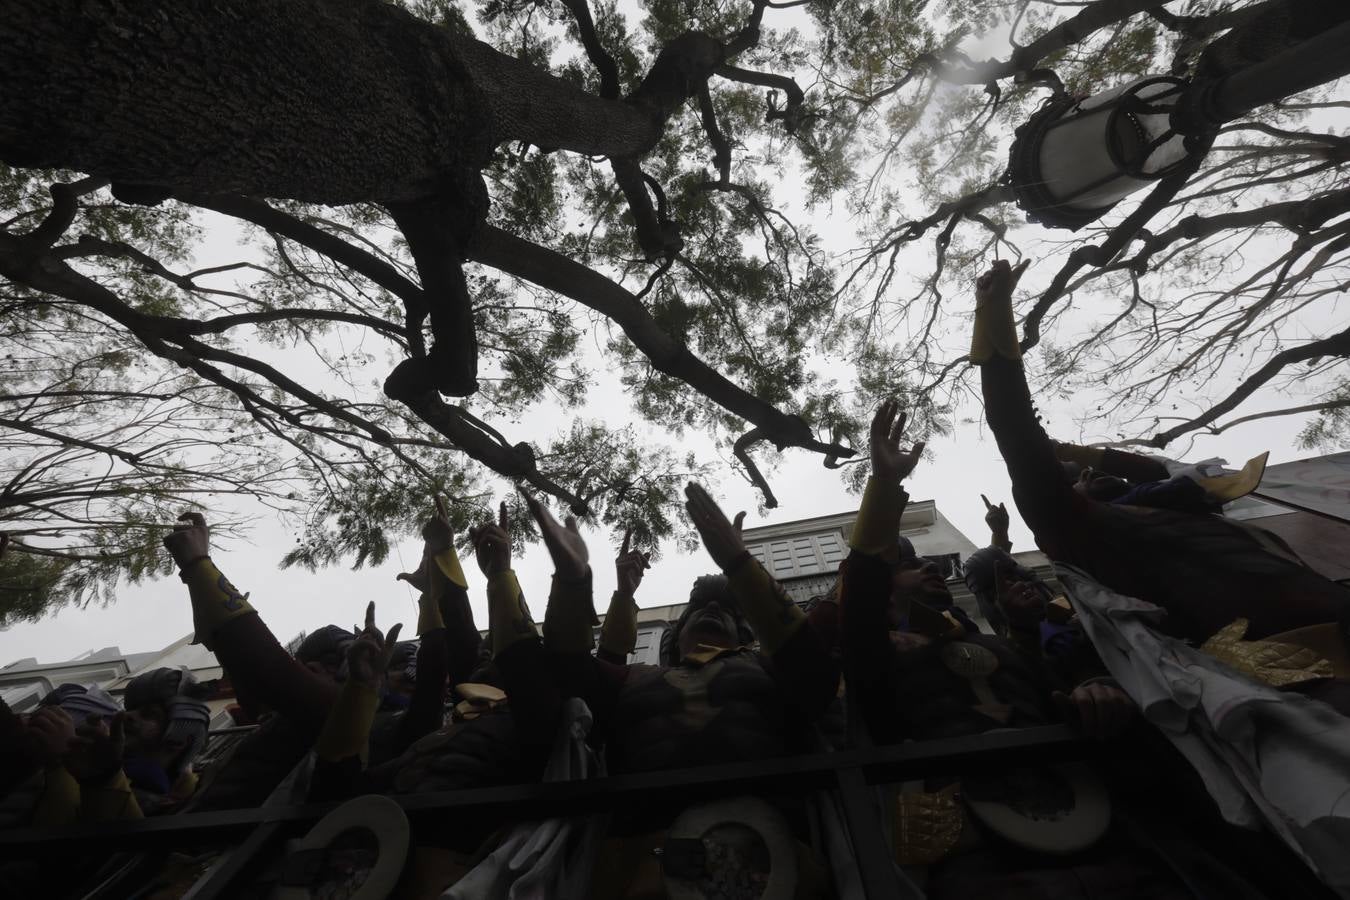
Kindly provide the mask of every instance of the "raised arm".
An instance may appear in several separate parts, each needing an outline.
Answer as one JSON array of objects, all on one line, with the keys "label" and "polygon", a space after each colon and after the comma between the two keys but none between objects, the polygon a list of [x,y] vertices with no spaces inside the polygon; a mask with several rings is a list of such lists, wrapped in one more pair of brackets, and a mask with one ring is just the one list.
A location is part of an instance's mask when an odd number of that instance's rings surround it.
[{"label": "raised arm", "polygon": [[[399,718],[391,752],[399,753],[419,738],[440,728],[443,723],[446,685],[453,661],[465,675],[476,659],[479,635],[474,629],[472,647],[460,636],[461,648],[448,636],[451,629],[446,620],[447,614],[461,616],[461,621],[455,621],[457,634],[466,630],[456,601],[463,597],[463,606],[467,612],[466,580],[453,547],[453,534],[442,500],[436,497],[434,513],[422,527],[424,546],[420,566],[414,573],[402,573],[398,576],[420,590],[417,630],[420,641],[417,658],[417,679],[408,708]],[[456,653],[464,657],[471,652],[474,656],[455,660]],[[467,626],[472,629],[472,616],[469,612]]]},{"label": "raised arm", "polygon": [[247,707],[262,705],[275,710],[316,736],[338,691],[338,685],[308,671],[286,652],[243,594],[222,574],[210,557],[209,528],[201,513],[190,512],[183,515],[163,542],[180,569],[180,577],[188,586],[192,604],[195,639],[214,652],[222,667],[228,671],[241,703]]},{"label": "raised arm", "polygon": [[387,672],[402,626],[396,623],[385,636],[376,626],[374,601],[367,606],[363,631],[347,649],[348,675],[330,709],[314,747],[316,762],[310,793],[310,799],[321,801],[349,796],[369,756],[369,740]]},{"label": "raised arm", "polygon": [[686,509],[702,540],[705,549],[728,578],[732,594],[759,641],[762,652],[772,660],[775,677],[788,696],[809,717],[822,716],[837,693],[838,673],[824,639],[808,622],[804,614],[746,548],[741,535],[742,511],[731,521],[701,486],[691,482],[686,488]]},{"label": "raised arm", "polygon": [[632,528],[625,531],[620,551],[615,563],[616,573],[616,589],[612,596],[601,630],[597,658],[618,665],[624,665],[635,649],[637,636],[637,607],[635,596],[646,569],[650,567],[649,554],[631,547]]},{"label": "raised arm", "polygon": [[985,495],[981,494],[981,498],[986,508],[985,521],[990,530],[991,538],[991,545],[1004,551],[1010,553],[1012,548],[1012,542],[1009,535],[1010,519],[1005,503],[992,504]]},{"label": "raised arm", "polygon": [[1085,447],[1061,442],[1053,442],[1058,459],[1068,462],[1074,462],[1097,471],[1125,479],[1136,484],[1168,480],[1171,475],[1164,464],[1153,458],[1112,448]]},{"label": "raised arm", "polygon": [[986,417],[1011,477],[1014,500],[1022,517],[1040,541],[1067,525],[1066,514],[1084,501],[1073,491],[1055,454],[1053,443],[1038,422],[1025,376],[1012,313],[1012,292],[1027,263],[1014,270],[1001,259],[977,281],[977,306],[970,361],[980,367]]},{"label": "raised arm", "polygon": [[500,504],[498,520],[470,531],[480,569],[488,579],[489,631],[494,661],[501,676],[521,741],[533,753],[545,752],[551,744],[561,709],[562,697],[553,669],[511,565],[511,543],[510,520],[507,504]]},{"label": "raised arm", "polygon": [[888,561],[898,542],[899,523],[909,496],[901,484],[917,464],[923,449],[921,441],[905,452],[899,447],[906,420],[895,401],[883,402],[871,424],[870,441],[872,469],[849,543],[852,550],[842,566],[839,600],[841,618],[843,668],[848,689],[873,738],[880,742],[898,741],[892,709],[893,649],[889,634],[891,629],[890,604],[892,562]]}]

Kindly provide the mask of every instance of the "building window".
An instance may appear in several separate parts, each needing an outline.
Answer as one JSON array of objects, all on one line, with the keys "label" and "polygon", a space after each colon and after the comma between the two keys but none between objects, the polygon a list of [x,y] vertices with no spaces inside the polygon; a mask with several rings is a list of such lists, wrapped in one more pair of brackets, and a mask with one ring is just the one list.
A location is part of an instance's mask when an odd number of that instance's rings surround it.
[{"label": "building window", "polygon": [[835,572],[847,552],[839,530],[831,531],[748,545],[748,551],[777,579],[781,579]]}]

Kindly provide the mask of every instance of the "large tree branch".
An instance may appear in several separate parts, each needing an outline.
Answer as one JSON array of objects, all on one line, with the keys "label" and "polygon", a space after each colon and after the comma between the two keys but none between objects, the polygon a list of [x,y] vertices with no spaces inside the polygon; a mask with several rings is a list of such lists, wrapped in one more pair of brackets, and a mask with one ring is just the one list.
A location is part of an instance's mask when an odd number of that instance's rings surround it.
[{"label": "large tree branch", "polygon": [[[128,329],[148,350],[234,392],[247,410],[266,409],[294,427],[339,439],[339,433],[306,423],[302,415],[228,376],[210,363],[221,363],[258,374],[277,388],[333,420],[352,426],[363,439],[391,448],[399,442],[382,427],[366,420],[339,403],[328,400],[271,366],[238,353],[209,346],[189,334],[194,324],[189,320],[147,315],[128,306],[107,288],[82,275],[48,252],[36,252],[24,239],[0,232],[0,275],[43,292],[63,297],[99,312]],[[536,471],[528,445],[504,446],[445,404],[434,392],[422,396],[397,398],[431,426],[455,442],[466,455],[511,478],[523,478],[541,489],[570,503],[580,504],[576,497]]]},{"label": "large tree branch", "polygon": [[600,96],[605,99],[617,99],[620,95],[619,73],[616,62],[600,41],[587,0],[562,0],[564,6],[573,14],[584,49],[600,76]]},{"label": "large tree branch", "polygon": [[421,395],[398,398],[421,420],[447,439],[467,455],[506,477],[524,481],[566,503],[577,516],[586,516],[589,512],[586,502],[547,477],[538,470],[533,449],[526,442],[511,446],[497,433],[460,408],[447,404],[433,391]]},{"label": "large tree branch", "polygon": [[694,355],[686,346],[666,332],[632,293],[610,279],[564,255],[488,225],[475,236],[468,249],[469,258],[564,295],[614,320],[657,371],[681,380],[713,402],[761,429],[764,437],[780,448],[799,447],[823,454],[845,457],[853,455],[852,449],[816,440],[805,420],[784,413],[730,381]]},{"label": "large tree branch", "polygon": [[250,222],[319,253],[352,270],[398,297],[406,309],[405,336],[412,356],[423,356],[425,352],[422,324],[427,314],[428,301],[421,287],[407,278],[393,266],[369,252],[353,245],[320,228],[296,218],[257,199],[236,195],[215,194],[211,195],[188,194],[179,197],[185,202]]},{"label": "large tree branch", "polygon": [[18,419],[0,418],[0,428],[5,428],[39,437],[67,447],[76,447],[89,450],[112,457],[130,465],[140,465],[140,455],[119,448],[52,431]]},{"label": "large tree branch", "polygon": [[1235,408],[1258,389],[1274,378],[1287,366],[1324,357],[1350,357],[1350,328],[1338,334],[1279,352],[1273,356],[1259,369],[1245,380],[1225,398],[1200,415],[1174,427],[1160,432],[1151,439],[1150,444],[1155,447],[1162,448],[1181,435],[1204,427]]},{"label": "large tree branch", "polygon": [[754,71],[726,64],[717,67],[716,74],[733,81],[783,90],[786,97],[786,106],[780,110],[771,104],[766,115],[766,121],[783,120],[785,129],[790,135],[795,132],[801,121],[801,111],[806,95],[793,78],[773,73]]},{"label": "large tree branch", "polygon": [[[760,428],[754,428],[736,440],[733,446],[733,452],[744,468],[749,479],[761,492],[764,498],[764,503],[766,508],[772,509],[778,507],[778,502],[769,484],[760,471],[757,465],[749,454],[749,448],[756,443],[766,439]],[[829,457],[826,462],[834,462],[833,457]]]},{"label": "large tree branch", "polygon": [[1055,26],[1027,45],[1019,48],[1005,61],[990,60],[962,69],[953,69],[932,60],[933,66],[944,80],[967,84],[984,84],[1033,70],[1046,57],[1079,43],[1097,31],[1127,20],[1135,15],[1149,10],[1159,5],[1158,0],[1097,0],[1083,7],[1078,13]]},{"label": "large tree branch", "polygon": [[[630,159],[611,159],[611,166],[616,182],[627,200],[634,222],[635,235],[639,246],[648,262],[672,258],[683,249],[683,241],[676,223],[660,215],[658,207],[653,205],[651,196],[648,192],[648,180],[637,161]],[[653,183],[652,187],[659,191],[659,186]]]}]

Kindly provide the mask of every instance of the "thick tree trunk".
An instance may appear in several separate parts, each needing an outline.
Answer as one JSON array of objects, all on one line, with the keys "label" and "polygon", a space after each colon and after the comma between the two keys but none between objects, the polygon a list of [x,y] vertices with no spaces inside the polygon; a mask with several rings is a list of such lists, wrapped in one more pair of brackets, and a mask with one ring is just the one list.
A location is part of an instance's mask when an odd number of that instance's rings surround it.
[{"label": "thick tree trunk", "polygon": [[68,168],[169,192],[252,194],[336,205],[355,202],[404,202],[432,196],[477,196],[477,174],[495,143],[513,139],[590,153],[640,154],[659,136],[659,126],[631,104],[597,98],[477,42],[415,18],[394,6],[370,0],[6,0],[0,24],[0,159],[14,166]]}]

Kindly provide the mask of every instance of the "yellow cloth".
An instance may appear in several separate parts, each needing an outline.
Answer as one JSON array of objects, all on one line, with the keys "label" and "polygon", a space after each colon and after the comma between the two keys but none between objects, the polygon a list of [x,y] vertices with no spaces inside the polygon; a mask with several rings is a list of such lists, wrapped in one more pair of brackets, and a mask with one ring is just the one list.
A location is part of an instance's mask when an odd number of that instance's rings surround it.
[{"label": "yellow cloth", "polygon": [[971,363],[979,365],[988,361],[997,355],[1010,360],[1020,360],[1022,355],[1016,332],[1012,306],[1012,299],[1010,295],[1004,298],[977,304],[969,358]]},{"label": "yellow cloth", "polygon": [[1247,495],[1256,489],[1263,478],[1269,455],[1269,450],[1248,461],[1241,471],[1226,475],[1199,478],[1195,481],[1204,489],[1209,499],[1216,502],[1227,503]]},{"label": "yellow cloth", "polygon": [[599,644],[601,649],[618,656],[626,657],[635,651],[637,636],[637,614],[638,608],[634,598],[615,591],[611,599],[601,630]]},{"label": "yellow cloth", "polygon": [[546,647],[554,652],[575,654],[590,653],[594,646],[594,627],[598,622],[592,598],[590,572],[576,580],[566,580],[554,575],[546,608],[543,629],[543,640]]},{"label": "yellow cloth", "polygon": [[850,547],[866,554],[879,556],[893,550],[898,544],[900,516],[909,497],[899,483],[870,476],[865,488],[862,501],[849,541]]},{"label": "yellow cloth", "polygon": [[1308,647],[1272,639],[1242,640],[1250,624],[1246,618],[1239,618],[1207,639],[1200,649],[1220,661],[1255,679],[1276,687],[1282,687],[1333,676],[1336,672],[1332,663]]},{"label": "yellow cloth", "polygon": [[459,559],[452,548],[433,556],[431,564],[423,566],[426,576],[426,586],[419,598],[419,614],[416,635],[421,636],[428,632],[445,626],[440,604],[452,585],[464,589],[468,587]]},{"label": "yellow cloth", "polygon": [[247,595],[240,593],[218,569],[209,558],[202,558],[191,564],[182,574],[182,578],[188,586],[192,604],[195,641],[212,649],[211,637],[215,630],[230,620],[255,611],[247,601]]},{"label": "yellow cloth", "polygon": [[137,801],[125,772],[119,769],[105,784],[97,786],[85,785],[81,787],[80,817],[82,821],[95,822],[135,819],[142,819],[144,815]]},{"label": "yellow cloth", "polygon": [[1318,625],[1307,626],[1268,636],[1267,641],[1306,648],[1331,665],[1334,677],[1350,679],[1350,650],[1345,637],[1337,623],[1326,623]]},{"label": "yellow cloth", "polygon": [[489,632],[494,656],[503,652],[506,648],[520,640],[538,637],[538,633],[514,572],[508,569],[489,578],[487,588],[489,607]]},{"label": "yellow cloth", "polygon": [[80,786],[74,777],[62,766],[58,764],[45,768],[43,788],[31,814],[31,824],[38,827],[45,827],[67,825],[76,821],[79,814],[81,798]]},{"label": "yellow cloth", "polygon": [[434,557],[437,569],[451,582],[466,590],[468,586],[461,564],[456,554],[452,548],[441,552]]},{"label": "yellow cloth", "polygon": [[169,795],[174,801],[179,802],[187,800],[195,793],[200,781],[199,776],[189,768],[183,770],[173,783]]},{"label": "yellow cloth", "polygon": [[420,637],[433,630],[443,629],[445,625],[439,604],[431,591],[424,591],[419,597],[419,608],[416,634]]},{"label": "yellow cloth", "polygon": [[337,699],[329,713],[315,746],[316,755],[324,761],[335,762],[359,755],[363,761],[367,758],[369,737],[379,702],[379,696],[372,687],[356,683],[349,679],[342,686]]},{"label": "yellow cloth", "polygon": [[784,645],[805,621],[805,615],[787,596],[783,589],[755,559],[747,554],[734,570],[726,572],[732,593],[745,617],[754,631],[764,651],[771,655]]}]

